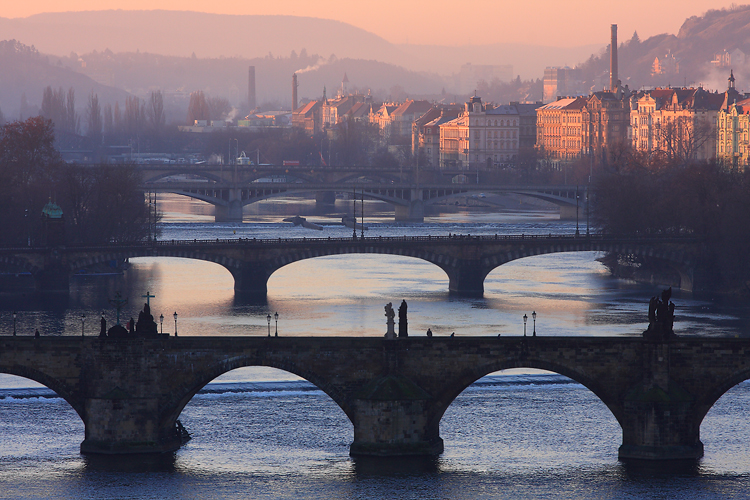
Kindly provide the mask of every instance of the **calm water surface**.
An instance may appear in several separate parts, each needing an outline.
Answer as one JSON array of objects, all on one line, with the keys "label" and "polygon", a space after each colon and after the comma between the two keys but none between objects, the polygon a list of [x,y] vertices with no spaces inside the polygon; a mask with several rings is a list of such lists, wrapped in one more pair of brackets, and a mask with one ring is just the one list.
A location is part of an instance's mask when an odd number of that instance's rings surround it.
[{"label": "calm water surface", "polygon": [[[192,400],[180,417],[194,438],[174,455],[144,458],[83,457],[77,449],[83,439],[83,424],[73,410],[52,392],[25,379],[0,374],[0,498],[196,498],[456,499],[493,498],[750,498],[750,422],[750,383],[739,384],[718,401],[700,427],[707,455],[699,462],[668,468],[619,463],[616,457],[622,431],[605,406],[584,387],[556,374],[527,370],[500,372],[481,379],[458,397],[440,422],[446,452],[432,460],[357,460],[347,456],[354,430],[343,412],[317,388],[289,373],[260,367],[235,370],[217,379]],[[81,315],[86,313],[85,334],[95,335],[102,309],[111,323],[114,315],[107,301],[118,290],[131,301],[122,316],[135,316],[149,290],[153,314],[165,314],[164,331],[174,331],[173,312],[177,311],[179,335],[266,335],[266,315],[279,312],[279,335],[382,336],[385,331],[383,304],[408,300],[410,333],[418,336],[429,327],[438,335],[522,335],[522,316],[536,310],[538,335],[639,335],[646,325],[647,300],[659,289],[612,279],[592,252],[532,257],[501,266],[487,277],[484,299],[450,298],[447,277],[436,267],[414,259],[374,255],[317,258],[286,266],[271,277],[267,302],[251,303],[234,298],[232,276],[217,264],[179,259],[134,259],[125,275],[75,277],[70,296],[64,299],[40,298],[30,294],[0,296],[0,331],[12,331],[11,310],[19,310],[18,334],[31,334],[37,327],[45,335],[81,335]],[[319,222],[335,222],[335,217],[316,213],[313,204],[293,201],[254,208],[243,224],[213,224],[203,205],[173,200],[162,205],[166,215],[161,239],[348,235],[350,229],[328,225],[322,233],[289,226],[279,219],[299,213]],[[367,204],[368,235],[429,234],[543,234],[575,231],[575,223],[557,221],[555,215],[544,211],[492,213],[461,211],[428,218],[424,224],[395,224],[378,204]],[[678,334],[747,336],[750,315],[741,301],[676,292]],[[348,214],[352,205],[339,202],[336,209]]]}]

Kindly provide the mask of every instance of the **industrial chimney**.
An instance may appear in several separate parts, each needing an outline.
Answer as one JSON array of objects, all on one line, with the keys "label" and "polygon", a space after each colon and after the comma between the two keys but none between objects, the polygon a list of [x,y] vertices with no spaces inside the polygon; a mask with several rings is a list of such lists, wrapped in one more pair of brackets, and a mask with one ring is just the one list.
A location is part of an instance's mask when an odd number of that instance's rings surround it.
[{"label": "industrial chimney", "polygon": [[618,87],[618,70],[617,47],[617,25],[612,23],[611,28],[610,62],[610,92],[616,92]]},{"label": "industrial chimney", "polygon": [[292,77],[292,111],[296,110],[298,105],[298,97],[297,93],[298,89],[298,85],[297,76],[295,72]]},{"label": "industrial chimney", "polygon": [[256,109],[256,93],[255,70],[255,66],[249,66],[248,81],[248,105],[250,110]]}]

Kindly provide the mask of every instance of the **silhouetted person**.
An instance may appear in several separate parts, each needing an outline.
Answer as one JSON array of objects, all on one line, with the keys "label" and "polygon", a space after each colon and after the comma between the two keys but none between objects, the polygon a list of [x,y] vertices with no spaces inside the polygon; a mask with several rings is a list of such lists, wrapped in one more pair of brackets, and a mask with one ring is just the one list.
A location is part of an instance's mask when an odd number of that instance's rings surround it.
[{"label": "silhouetted person", "polygon": [[106,319],[102,316],[100,321],[101,327],[99,336],[102,337],[106,337],[107,327]]},{"label": "silhouetted person", "polygon": [[39,338],[40,337],[40,333],[38,329],[36,329],[35,332],[35,338]]},{"label": "silhouetted person", "polygon": [[407,314],[407,304],[405,300],[404,299],[398,309],[399,317],[399,337],[408,337]]},{"label": "silhouetted person", "polygon": [[433,334],[430,328],[428,328],[426,333],[427,337],[431,338],[433,335]]}]

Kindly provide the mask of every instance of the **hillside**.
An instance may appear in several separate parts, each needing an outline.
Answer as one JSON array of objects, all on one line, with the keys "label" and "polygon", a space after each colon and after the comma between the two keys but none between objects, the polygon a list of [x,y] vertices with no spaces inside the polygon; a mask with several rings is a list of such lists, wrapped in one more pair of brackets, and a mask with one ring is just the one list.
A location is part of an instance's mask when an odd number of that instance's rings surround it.
[{"label": "hillside", "polygon": [[60,65],[50,62],[49,58],[41,54],[33,47],[27,46],[14,40],[0,42],[0,108],[7,119],[16,119],[21,114],[25,117],[36,115],[42,100],[43,89],[49,85],[56,89],[62,87],[66,92],[70,87],[75,90],[78,112],[83,113],[88,95],[93,91],[97,94],[100,100],[106,102],[124,101],[128,94],[123,90],[97,83],[87,76]]},{"label": "hillside", "polygon": [[[738,90],[750,90],[750,6],[746,5],[723,10],[711,10],[703,15],[689,18],[684,22],[678,34],[661,34],[641,41],[636,35],[619,45],[618,54],[620,64],[619,73],[623,82],[633,88],[644,86],[687,85],[701,85],[712,90],[723,91],[726,87],[730,69],[734,70]],[[581,66],[587,82],[600,88],[608,73],[609,56],[607,50],[592,57]],[[737,48],[747,56],[744,60],[734,59],[728,67],[717,67],[710,63],[715,55],[726,51],[731,52]],[[652,74],[652,66],[657,57],[664,61],[666,55],[672,53],[678,65],[670,67],[668,63],[663,74]]]},{"label": "hillside", "polygon": [[592,47],[557,48],[523,44],[466,45],[463,40],[451,40],[456,46],[446,46],[446,38],[438,34],[426,45],[395,45],[367,31],[342,22],[306,17],[284,16],[235,16],[173,11],[109,11],[50,13],[15,19],[0,18],[0,36],[7,39],[14,38],[36,46],[40,52],[61,56],[109,50],[115,53],[144,52],[168,56],[208,58],[234,57],[249,59],[283,56],[305,49],[310,54],[319,54],[326,60],[333,54],[340,59],[372,60],[402,66],[413,71],[435,73],[447,76],[458,71],[464,63],[511,65],[515,68],[514,74],[526,79],[540,77],[546,65],[566,64],[573,65],[586,59],[592,51]]},{"label": "hillside", "polygon": [[389,61],[397,57],[398,48],[369,32],[338,21],[292,16],[236,16],[174,11],[133,11],[109,10],[99,11],[39,14],[26,18],[10,19],[0,18],[0,32],[3,38],[14,38],[36,46],[40,52],[64,56],[71,52],[84,53],[109,49],[115,53],[140,51],[163,55],[188,57],[193,54],[201,58],[235,57],[254,58],[270,55],[288,55],[294,50],[306,48],[308,52],[320,54],[327,58],[333,53],[340,58],[356,58]]}]

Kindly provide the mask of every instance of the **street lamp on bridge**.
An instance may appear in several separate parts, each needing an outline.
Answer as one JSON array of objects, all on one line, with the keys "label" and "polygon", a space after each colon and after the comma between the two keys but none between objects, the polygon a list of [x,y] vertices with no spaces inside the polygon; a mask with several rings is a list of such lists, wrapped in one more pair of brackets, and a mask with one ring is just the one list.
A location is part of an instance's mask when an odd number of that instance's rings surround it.
[{"label": "street lamp on bridge", "polygon": [[268,335],[266,336],[270,337],[270,325],[271,317],[270,312],[268,315],[267,313],[268,330]]},{"label": "street lamp on bridge", "polygon": [[525,313],[523,317],[524,328],[524,332],[523,336],[526,337],[526,326],[528,317]]},{"label": "street lamp on bridge", "polygon": [[85,313],[82,313],[81,316],[81,327],[82,337],[84,337],[84,325],[86,317]]},{"label": "street lamp on bridge", "polygon": [[178,315],[175,310],[173,315],[175,326],[175,337],[177,337],[177,321]]},{"label": "street lamp on bridge", "polygon": [[536,336],[535,326],[535,322],[537,314],[534,310],[532,313],[533,325],[533,332],[532,336]]},{"label": "street lamp on bridge", "polygon": [[275,336],[278,337],[278,321],[279,315],[277,311],[274,315],[275,321]]},{"label": "street lamp on bridge", "polygon": [[578,186],[576,186],[576,238],[580,236],[582,234],[581,233],[578,229],[578,199],[580,198],[578,195]]},{"label": "street lamp on bridge", "polygon": [[160,333],[163,334],[163,327],[164,315],[162,314],[161,313],[159,318],[160,320],[160,325],[161,329]]}]

